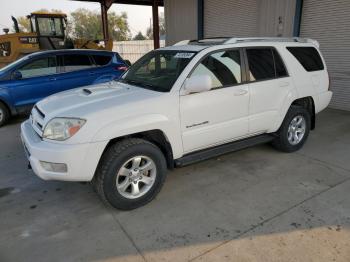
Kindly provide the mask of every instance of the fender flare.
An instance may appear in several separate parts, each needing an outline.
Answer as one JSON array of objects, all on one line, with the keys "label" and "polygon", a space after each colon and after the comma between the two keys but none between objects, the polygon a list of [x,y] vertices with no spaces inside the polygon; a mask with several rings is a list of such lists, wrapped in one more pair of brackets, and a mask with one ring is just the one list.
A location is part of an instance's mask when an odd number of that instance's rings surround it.
[{"label": "fender flare", "polygon": [[4,88],[0,87],[0,102],[2,102],[8,109],[12,116],[17,114],[17,112],[15,108],[12,104],[11,101],[11,97],[7,90]]},{"label": "fender flare", "polygon": [[[167,116],[160,114],[148,114],[144,115],[131,116],[117,119],[108,123],[108,124],[101,127],[99,129],[94,135],[90,141],[101,141],[112,140],[116,138],[153,130],[158,130],[162,131],[167,138],[170,144],[173,146],[177,144],[176,142],[178,138],[177,132],[173,131],[178,129],[174,124]],[[172,149],[176,150],[175,148]]]},{"label": "fender flare", "polygon": [[144,115],[139,115],[131,117],[120,118],[108,123],[108,124],[101,127],[91,138],[91,142],[106,141],[110,141],[122,137],[131,136],[140,133],[158,130],[162,132],[168,141],[171,146],[174,156],[175,157],[181,155],[183,151],[181,134],[176,131],[180,127],[176,126],[176,122],[170,120],[167,116],[160,114],[148,114]]}]

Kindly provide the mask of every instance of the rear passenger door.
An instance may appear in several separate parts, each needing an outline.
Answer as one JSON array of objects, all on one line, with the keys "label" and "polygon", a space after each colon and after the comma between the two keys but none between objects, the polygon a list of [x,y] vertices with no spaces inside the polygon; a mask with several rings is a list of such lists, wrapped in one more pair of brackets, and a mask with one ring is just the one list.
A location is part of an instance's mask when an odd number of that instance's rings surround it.
[{"label": "rear passenger door", "polygon": [[250,94],[249,111],[249,134],[257,134],[272,131],[276,126],[278,122],[280,112],[285,100],[290,92],[293,84],[282,59],[277,50],[271,47],[244,48],[248,64],[247,68]]},{"label": "rear passenger door", "polygon": [[92,61],[89,55],[81,54],[66,54],[59,56],[60,64],[60,73],[57,77],[57,83],[59,87],[59,91],[63,91],[74,88],[89,85],[93,83],[96,77],[95,72],[95,66]]}]

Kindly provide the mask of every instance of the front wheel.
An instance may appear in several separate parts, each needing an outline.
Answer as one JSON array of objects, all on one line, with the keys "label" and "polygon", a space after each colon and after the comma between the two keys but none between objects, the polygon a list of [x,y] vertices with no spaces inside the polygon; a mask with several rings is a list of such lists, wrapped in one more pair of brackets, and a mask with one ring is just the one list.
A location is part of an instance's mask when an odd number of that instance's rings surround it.
[{"label": "front wheel", "polygon": [[93,182],[94,187],[102,199],[117,209],[130,210],[144,205],[151,201],[159,192],[166,178],[166,161],[163,154],[157,146],[145,140],[136,138],[122,140],[109,147],[103,156]]},{"label": "front wheel", "polygon": [[291,106],[281,126],[276,135],[278,135],[272,143],[273,146],[278,149],[285,152],[293,152],[299,150],[304,144],[309,134],[311,125],[311,117],[309,113],[305,108],[298,106]]},{"label": "front wheel", "polygon": [[6,124],[9,118],[10,118],[10,114],[6,106],[0,101],[0,127]]}]

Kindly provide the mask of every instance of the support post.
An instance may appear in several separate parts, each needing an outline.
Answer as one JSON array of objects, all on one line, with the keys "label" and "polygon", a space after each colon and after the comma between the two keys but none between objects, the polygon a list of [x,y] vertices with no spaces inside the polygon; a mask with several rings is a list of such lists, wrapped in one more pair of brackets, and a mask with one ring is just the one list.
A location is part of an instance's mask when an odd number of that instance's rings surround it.
[{"label": "support post", "polygon": [[204,38],[204,0],[197,0],[197,12],[198,10],[197,17],[197,36],[198,40],[200,40]]},{"label": "support post", "polygon": [[154,49],[158,49],[160,46],[159,29],[159,21],[158,6],[158,2],[157,0],[153,0],[152,7],[152,11],[153,29],[153,35]]},{"label": "support post", "polygon": [[303,0],[296,0],[296,6],[294,19],[293,34],[294,37],[299,37],[300,35],[300,30],[302,14],[303,4]]},{"label": "support post", "polygon": [[111,38],[109,38],[108,19],[108,15],[107,13],[109,9],[113,3],[113,0],[102,0],[101,3],[101,12],[102,28],[104,40],[107,41]]}]

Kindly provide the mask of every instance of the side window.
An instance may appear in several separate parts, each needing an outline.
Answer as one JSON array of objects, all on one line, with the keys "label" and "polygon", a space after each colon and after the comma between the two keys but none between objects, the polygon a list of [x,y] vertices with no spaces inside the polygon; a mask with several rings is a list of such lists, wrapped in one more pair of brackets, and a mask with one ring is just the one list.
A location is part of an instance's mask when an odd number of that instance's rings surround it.
[{"label": "side window", "polygon": [[288,76],[288,74],[284,64],[281,57],[277,51],[278,50],[272,49],[275,63],[276,77],[284,77]]},{"label": "side window", "polygon": [[54,57],[45,57],[47,58],[43,58],[35,60],[19,68],[18,71],[22,74],[22,78],[28,78],[42,76],[48,75],[57,73],[56,72],[56,58]]},{"label": "side window", "polygon": [[89,56],[85,55],[81,55],[73,54],[71,55],[64,55],[63,58],[63,62],[65,70],[65,72],[69,72],[74,71],[86,69],[93,67],[93,66],[90,60]]},{"label": "side window", "polygon": [[192,76],[199,75],[209,75],[212,79],[212,89],[228,86],[236,85],[242,82],[241,77],[241,63],[240,54],[239,50],[224,50],[226,51],[217,52],[210,55],[205,58],[195,69],[192,74]]},{"label": "side window", "polygon": [[94,60],[96,65],[99,66],[104,66],[110,63],[110,62],[112,58],[111,56],[103,55],[94,55],[92,56]]},{"label": "side window", "polygon": [[246,50],[248,59],[249,67],[250,81],[256,81],[270,79],[275,78],[275,72],[274,61],[272,51],[270,48],[258,48],[256,49],[248,49]]},{"label": "side window", "polygon": [[321,58],[317,50],[313,47],[287,47],[287,49],[299,62],[304,68],[306,71],[310,72],[314,71],[323,70],[324,66]]}]

